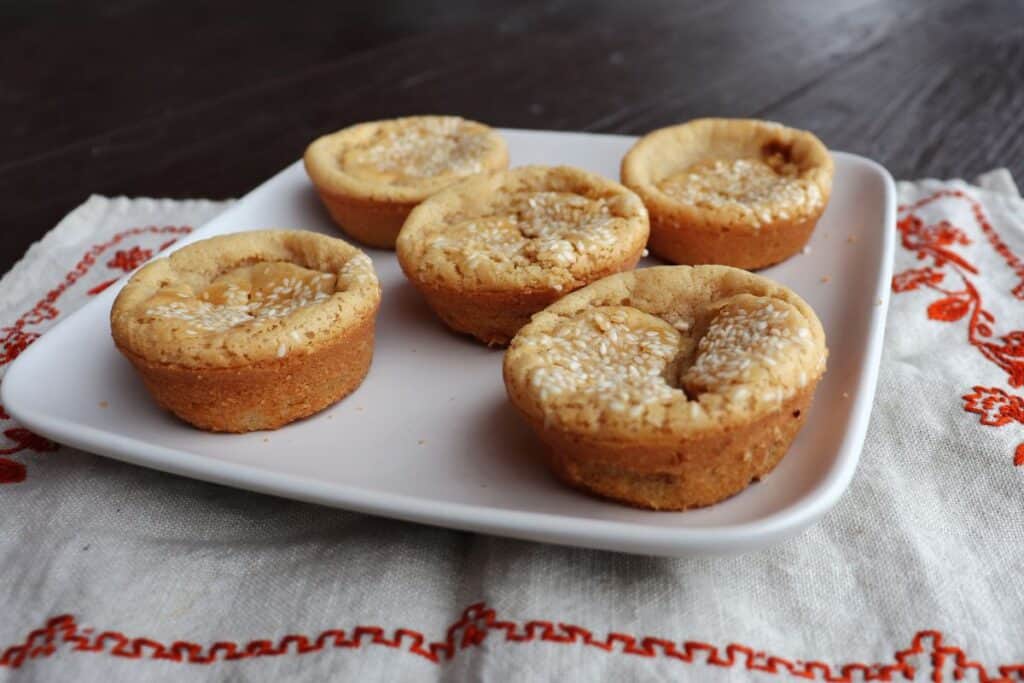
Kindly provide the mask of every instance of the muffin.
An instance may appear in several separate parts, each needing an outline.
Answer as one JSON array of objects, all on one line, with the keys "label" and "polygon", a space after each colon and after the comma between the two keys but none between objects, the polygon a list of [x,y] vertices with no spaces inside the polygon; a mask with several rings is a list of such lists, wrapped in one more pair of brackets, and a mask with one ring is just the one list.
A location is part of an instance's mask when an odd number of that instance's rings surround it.
[{"label": "muffin", "polygon": [[647,212],[638,196],[617,183],[576,168],[529,166],[469,178],[427,199],[411,213],[397,240],[397,255],[403,271],[440,318],[453,330],[469,334],[489,345],[505,345],[530,316],[566,294],[610,274],[633,268],[643,253],[649,232]]},{"label": "muffin", "polygon": [[369,257],[340,239],[302,231],[272,230],[231,234],[198,241],[148,264],[133,275],[116,298],[111,311],[111,328],[115,344],[133,365],[156,402],[190,424],[209,431],[238,432],[273,429],[322,410],[358,388],[369,370],[373,351],[375,317],[380,301],[380,288]]},{"label": "muffin", "polygon": [[503,373],[509,398],[547,446],[549,463],[556,474],[572,486],[634,506],[662,510],[680,510],[713,504],[737,493],[772,470],[782,458],[803,423],[827,359],[823,328],[813,310],[794,292],[763,277],[725,266],[661,266],[610,276],[560,300],[537,315],[515,336],[504,358]]},{"label": "muffin", "polygon": [[307,147],[304,157],[306,170],[331,216],[344,232],[366,245],[391,249],[402,225],[412,209],[428,196],[468,175],[507,168],[508,156],[506,143],[495,131],[482,124],[452,116],[416,116],[358,124],[319,138]]},{"label": "muffin", "polygon": [[787,259],[804,248],[828,201],[833,179],[833,162],[827,149],[814,134],[765,121],[734,119],[701,119],[655,131],[641,138],[624,157],[621,167],[621,181],[640,195],[650,212],[651,228],[650,247],[653,253],[670,262],[681,264],[722,264],[748,269],[762,268]]}]

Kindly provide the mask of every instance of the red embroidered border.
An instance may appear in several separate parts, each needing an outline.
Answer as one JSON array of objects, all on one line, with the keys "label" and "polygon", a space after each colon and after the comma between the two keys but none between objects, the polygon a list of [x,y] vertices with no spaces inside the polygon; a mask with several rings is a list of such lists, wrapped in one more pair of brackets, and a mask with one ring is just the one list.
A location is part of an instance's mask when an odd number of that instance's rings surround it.
[{"label": "red embroidered border", "polygon": [[[899,207],[903,216],[898,223],[902,247],[915,253],[919,260],[931,259],[932,266],[908,269],[893,277],[892,288],[896,294],[925,288],[940,293],[942,297],[930,303],[926,311],[928,319],[951,323],[967,318],[967,340],[988,360],[1006,373],[1010,387],[1024,386],[1024,330],[1014,330],[994,340],[992,336],[995,318],[985,307],[981,294],[971,278],[980,274],[977,268],[954,250],[957,245],[967,245],[971,242],[965,231],[944,220],[928,225],[917,213],[921,208],[942,199],[956,199],[967,203],[977,225],[993,248],[1020,280],[1010,293],[1016,298],[1024,300],[1024,261],[1012,252],[993,227],[980,203],[961,190],[940,190],[910,205]],[[991,427],[1000,427],[1014,422],[1024,424],[1024,398],[1008,393],[1001,388],[978,385],[962,397],[964,411],[980,415],[980,424]],[[1015,448],[1013,461],[1015,466],[1024,466],[1024,442]],[[951,285],[943,284],[947,274],[953,275],[960,283]]]},{"label": "red embroidered border", "polygon": [[101,631],[79,627],[74,617],[66,614],[49,620],[45,627],[30,632],[22,643],[6,648],[0,656],[0,667],[18,668],[30,661],[54,656],[61,649],[70,645],[70,652],[104,653],[110,656],[204,665],[262,657],[307,654],[330,648],[360,649],[368,645],[378,645],[415,654],[437,665],[452,660],[461,652],[484,642],[492,633],[504,643],[544,642],[593,648],[612,654],[671,659],[686,664],[699,664],[724,668],[739,668],[777,676],[837,682],[868,681],[892,681],[897,676],[909,681],[917,672],[909,660],[918,655],[928,656],[934,669],[931,679],[934,683],[944,682],[944,669],[950,664],[956,681],[973,672],[982,683],[1010,682],[1024,675],[1024,663],[999,666],[990,672],[988,667],[970,659],[962,649],[945,643],[942,632],[930,630],[916,632],[908,648],[894,652],[891,662],[870,664],[856,662],[833,666],[821,661],[804,661],[788,659],[734,643],[721,647],[698,641],[675,641],[663,638],[611,632],[601,637],[578,625],[546,621],[514,621],[497,619],[496,611],[479,602],[467,608],[459,619],[448,627],[444,640],[431,641],[420,631],[401,627],[389,633],[379,626],[358,626],[350,630],[328,629],[312,637],[299,634],[285,635],[277,641],[262,639],[241,643],[221,640],[208,645],[186,641],[165,643],[149,638],[133,638],[116,631]]},{"label": "red embroidered border", "polygon": [[[158,246],[157,251],[163,250],[175,242],[180,236],[191,232],[192,228],[185,226],[148,226],[132,228],[118,233],[106,242],[94,245],[85,253],[72,270],[68,272],[60,283],[52,289],[29,310],[20,316],[11,326],[0,328],[0,366],[10,363],[41,335],[36,331],[28,331],[27,327],[40,324],[56,318],[60,313],[55,303],[67,290],[89,272],[103,253],[131,237],[148,234],[173,236]],[[3,430],[3,435],[12,445],[0,449],[0,456],[10,455],[23,451],[47,452],[56,450],[56,445],[19,426]],[[129,272],[152,256],[153,250],[134,246],[129,249],[117,250],[112,258],[105,264],[108,269]],[[20,483],[27,478],[27,470],[25,465],[5,457],[0,457],[0,484]],[[88,290],[88,294],[96,295],[117,280],[107,279]],[[6,420],[10,418],[0,405],[0,420]]]}]

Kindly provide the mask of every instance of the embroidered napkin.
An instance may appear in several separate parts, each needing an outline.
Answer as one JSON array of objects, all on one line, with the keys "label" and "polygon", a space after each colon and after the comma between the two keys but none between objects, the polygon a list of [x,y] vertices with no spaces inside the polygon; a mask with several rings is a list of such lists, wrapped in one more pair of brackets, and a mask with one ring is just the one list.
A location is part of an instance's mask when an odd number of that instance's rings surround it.
[{"label": "embroidered napkin", "polygon": [[[882,370],[868,440],[853,484],[836,508],[808,532],[775,548],[735,558],[662,559],[566,548],[444,530],[312,506],[170,476],[61,447],[29,433],[0,412],[0,482],[0,680],[498,680],[697,680],[701,681],[854,680],[1017,680],[1024,675],[1024,430],[1024,204],[1005,171],[983,177],[979,186],[930,180],[900,184],[899,245]],[[0,371],[47,328],[147,257],[219,212],[224,203],[92,198],[47,235],[0,283]]]}]

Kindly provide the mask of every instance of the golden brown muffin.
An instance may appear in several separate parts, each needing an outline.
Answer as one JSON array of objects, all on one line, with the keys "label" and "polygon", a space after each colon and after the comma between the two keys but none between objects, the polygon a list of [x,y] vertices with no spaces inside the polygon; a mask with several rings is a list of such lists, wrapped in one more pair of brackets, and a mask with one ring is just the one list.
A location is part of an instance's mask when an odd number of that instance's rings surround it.
[{"label": "golden brown muffin", "polygon": [[198,428],[214,431],[239,432],[276,428],[324,409],[355,390],[366,376],[372,359],[375,316],[380,300],[380,288],[369,256],[339,239],[303,231],[272,230],[231,234],[198,241],[149,264],[134,274],[119,294],[111,311],[111,329],[116,346],[133,364],[157,403]]},{"label": "golden brown muffin", "polygon": [[470,334],[489,345],[505,345],[531,315],[566,294],[606,275],[633,268],[642,254],[649,232],[647,213],[638,196],[617,183],[579,169],[568,167],[526,166],[503,172],[474,176],[429,198],[412,212],[397,240],[397,255],[403,271],[442,320],[454,330]]},{"label": "golden brown muffin", "polygon": [[514,338],[504,359],[504,378],[510,400],[547,445],[550,465],[558,476],[575,487],[646,509],[676,510],[709,505],[733,495],[775,468],[804,421],[827,357],[824,332],[813,310],[792,291],[763,277],[724,266],[663,266],[610,276],[560,300],[537,315]]},{"label": "golden brown muffin", "polygon": [[813,134],[766,121],[735,119],[700,119],[655,131],[641,138],[624,157],[621,168],[622,182],[640,195],[649,210],[651,223],[650,249],[659,257],[678,264],[722,264],[754,270],[783,261],[801,250],[806,244],[830,197],[834,165],[826,147]]},{"label": "golden brown muffin", "polygon": [[372,247],[393,248],[400,228],[412,209],[428,196],[468,175],[507,168],[508,156],[506,143],[496,132],[483,124],[451,116],[414,116],[359,124],[320,138],[309,145],[304,156],[306,170],[333,219],[347,234]]}]

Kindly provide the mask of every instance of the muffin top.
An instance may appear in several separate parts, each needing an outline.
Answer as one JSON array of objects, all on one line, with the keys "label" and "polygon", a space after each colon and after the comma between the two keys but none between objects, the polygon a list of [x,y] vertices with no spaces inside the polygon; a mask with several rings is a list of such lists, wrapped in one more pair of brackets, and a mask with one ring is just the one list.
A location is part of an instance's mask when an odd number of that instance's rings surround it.
[{"label": "muffin top", "polygon": [[280,359],[290,354],[311,352],[332,341],[339,334],[373,316],[380,302],[380,289],[370,257],[342,240],[304,231],[271,230],[229,234],[195,242],[148,264],[133,275],[116,298],[111,313],[112,332],[117,346],[149,361],[191,367],[235,367]]},{"label": "muffin top", "polygon": [[642,201],[626,187],[591,173],[572,167],[526,166],[469,178],[427,199],[409,215],[395,246],[404,271],[419,281],[474,291],[543,290],[568,291],[592,280],[594,275],[618,264],[642,250],[649,233],[647,213]]},{"label": "muffin top", "polygon": [[621,172],[623,182],[638,192],[648,203],[666,211],[681,210],[741,229],[756,230],[779,221],[798,221],[820,213],[827,202],[831,190],[833,163],[825,146],[811,133],[764,121],[739,119],[700,119],[655,131],[639,140],[623,160]]},{"label": "muffin top", "polygon": [[726,266],[663,266],[610,276],[563,298],[540,313],[513,338],[503,365],[509,393],[521,408],[538,419],[562,429],[601,433],[612,439],[675,437],[752,421],[778,409],[782,402],[816,382],[824,370],[827,353],[823,329],[812,309],[792,291],[761,276]]},{"label": "muffin top", "polygon": [[319,138],[308,147],[304,158],[307,171],[320,190],[369,199],[416,202],[459,179],[480,172],[505,168],[508,163],[507,147],[503,139],[486,125],[452,116],[416,116],[359,124]]}]

